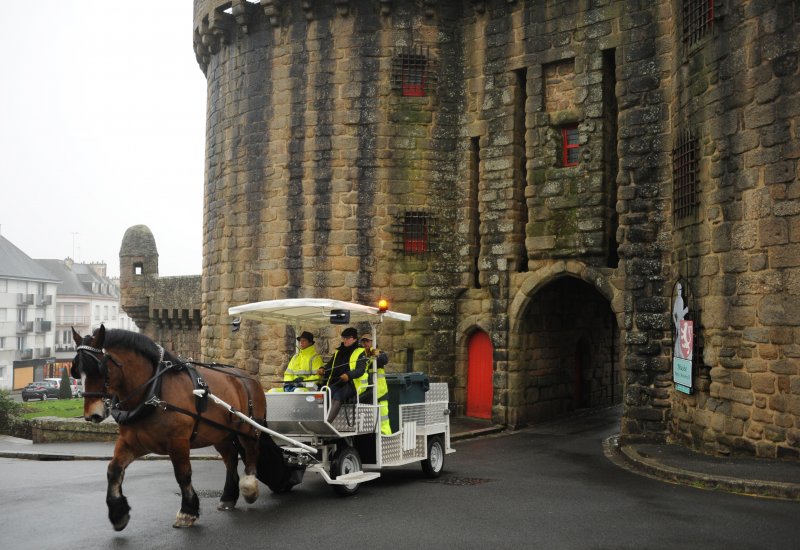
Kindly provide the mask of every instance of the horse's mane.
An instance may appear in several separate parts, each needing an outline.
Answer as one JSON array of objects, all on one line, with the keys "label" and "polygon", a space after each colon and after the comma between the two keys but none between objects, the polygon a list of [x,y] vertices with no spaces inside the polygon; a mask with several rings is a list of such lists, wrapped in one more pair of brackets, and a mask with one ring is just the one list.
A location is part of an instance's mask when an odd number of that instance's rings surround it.
[{"label": "horse's mane", "polygon": [[[105,348],[114,347],[120,347],[135,351],[137,352],[155,364],[159,362],[160,356],[160,352],[156,343],[151,339],[143,334],[121,329],[108,329],[105,334],[105,339],[103,345]],[[182,362],[175,354],[165,350],[164,355],[164,360],[175,362]]]}]

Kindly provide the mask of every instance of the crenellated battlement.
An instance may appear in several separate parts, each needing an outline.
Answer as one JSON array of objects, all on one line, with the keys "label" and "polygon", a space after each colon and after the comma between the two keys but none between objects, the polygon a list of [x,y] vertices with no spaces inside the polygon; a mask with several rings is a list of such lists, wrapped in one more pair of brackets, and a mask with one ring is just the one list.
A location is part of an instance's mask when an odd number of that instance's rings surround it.
[{"label": "crenellated battlement", "polygon": [[[307,21],[315,19],[315,10],[320,8],[310,0],[261,0],[257,1],[239,0],[195,0],[194,13],[193,46],[198,63],[205,74],[211,56],[218,52],[222,44],[231,44],[239,34],[248,34],[253,18],[261,12],[273,27],[280,27],[287,24],[292,19],[287,15],[291,9],[301,9]],[[396,0],[371,0],[380,16],[388,17],[392,14]],[[340,17],[348,17],[352,14],[351,5],[355,0],[330,0]],[[434,17],[441,0],[421,0],[420,6],[421,12],[426,18]],[[484,14],[486,9],[486,0],[469,0],[476,14]],[[505,0],[509,4],[514,4],[518,0]],[[366,0],[357,0],[364,4]]]}]

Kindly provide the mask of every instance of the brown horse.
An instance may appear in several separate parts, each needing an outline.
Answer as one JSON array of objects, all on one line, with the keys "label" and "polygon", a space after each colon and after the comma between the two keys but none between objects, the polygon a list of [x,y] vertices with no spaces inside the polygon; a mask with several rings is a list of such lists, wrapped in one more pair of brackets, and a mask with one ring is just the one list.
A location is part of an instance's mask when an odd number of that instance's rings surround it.
[{"label": "brown horse", "polygon": [[[111,523],[116,531],[124,529],[130,518],[130,508],[121,490],[125,469],[134,459],[149,453],[169,455],[181,493],[181,505],[173,527],[191,527],[199,516],[199,499],[191,484],[190,449],[213,446],[223,458],[227,473],[219,510],[232,510],[240,493],[249,504],[258,498],[257,466],[260,432],[218,405],[207,406],[206,398],[196,397],[193,390],[206,389],[262,425],[265,420],[265,395],[256,378],[232,367],[185,362],[165,350],[144,335],[124,330],[107,330],[102,326],[91,336],[81,337],[73,328],[73,335],[77,348],[71,371],[72,377],[84,379],[84,419],[98,423],[110,414],[118,421],[120,433],[107,472],[108,485],[106,498]],[[237,469],[239,453],[245,465],[245,475],[240,481]]]}]

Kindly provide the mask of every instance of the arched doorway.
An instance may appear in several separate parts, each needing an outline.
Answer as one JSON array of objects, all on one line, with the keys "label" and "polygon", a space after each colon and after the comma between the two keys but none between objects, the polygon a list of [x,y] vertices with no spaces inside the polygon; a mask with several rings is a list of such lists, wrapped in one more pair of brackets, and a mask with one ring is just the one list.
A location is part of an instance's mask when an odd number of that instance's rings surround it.
[{"label": "arched doorway", "polygon": [[577,409],[607,407],[621,402],[622,384],[617,346],[619,330],[608,300],[591,285],[576,277],[561,276],[541,287],[531,297],[520,317],[517,334],[519,363],[522,372],[521,415],[522,421],[537,422],[561,416]]},{"label": "arched doorway", "polygon": [[476,418],[491,419],[492,414],[493,380],[493,346],[488,334],[481,330],[476,330],[470,337],[467,345],[468,353],[466,416]]}]

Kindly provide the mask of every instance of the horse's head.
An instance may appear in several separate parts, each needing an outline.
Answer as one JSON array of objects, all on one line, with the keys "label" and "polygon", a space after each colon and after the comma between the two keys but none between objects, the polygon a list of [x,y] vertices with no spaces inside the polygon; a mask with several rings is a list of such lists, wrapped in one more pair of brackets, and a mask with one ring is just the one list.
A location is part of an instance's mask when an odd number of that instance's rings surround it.
[{"label": "horse's head", "polygon": [[108,416],[108,374],[107,359],[103,351],[103,345],[105,338],[105,329],[102,324],[92,335],[82,336],[73,329],[72,330],[77,352],[70,371],[71,377],[81,379],[84,389],[84,417],[86,421],[100,422]]}]

